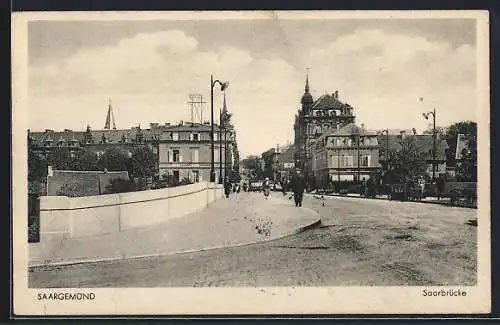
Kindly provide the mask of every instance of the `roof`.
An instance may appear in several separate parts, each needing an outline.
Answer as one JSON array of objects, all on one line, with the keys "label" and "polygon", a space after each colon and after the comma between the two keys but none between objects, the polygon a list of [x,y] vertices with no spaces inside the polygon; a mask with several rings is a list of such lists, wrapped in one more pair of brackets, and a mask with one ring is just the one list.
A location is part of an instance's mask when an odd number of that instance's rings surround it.
[{"label": "roof", "polygon": [[318,98],[314,103],[312,108],[315,109],[335,109],[348,108],[352,108],[347,104],[343,103],[337,99],[334,95],[326,94]]},{"label": "roof", "polygon": [[[406,138],[411,138],[415,140],[416,145],[420,152],[424,153],[426,160],[432,160],[432,155],[431,151],[433,147],[433,135],[407,135]],[[378,135],[378,139],[380,148],[386,148],[388,139],[389,144],[389,148],[396,151],[401,149],[401,135]],[[437,139],[436,144],[437,151],[436,156],[436,160],[446,160],[446,151],[449,147],[445,139]],[[380,157],[383,158],[383,155]]]},{"label": "roof", "polygon": [[[47,130],[40,132],[29,132],[29,136],[33,140],[35,145],[39,146],[43,146],[45,141],[48,139],[55,143],[61,140],[67,143],[75,140],[79,143],[84,143],[84,139],[86,131],[76,131],[68,130],[60,131]],[[144,140],[153,140],[164,132],[187,132],[191,131],[198,132],[209,132],[211,129],[211,125],[196,123],[185,123],[177,125],[161,125],[148,129],[140,129]],[[99,142],[104,134],[107,143],[121,143],[123,137],[130,142],[135,140],[140,128],[134,127],[129,129],[95,130],[91,130],[90,132],[95,142]],[[213,127],[218,128],[217,123]]]}]

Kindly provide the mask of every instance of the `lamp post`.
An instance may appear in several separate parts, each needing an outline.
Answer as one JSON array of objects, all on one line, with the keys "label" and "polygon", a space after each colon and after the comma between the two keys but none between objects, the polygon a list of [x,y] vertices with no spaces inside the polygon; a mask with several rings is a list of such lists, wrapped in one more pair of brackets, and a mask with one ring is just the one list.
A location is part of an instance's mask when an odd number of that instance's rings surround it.
[{"label": "lamp post", "polygon": [[359,184],[360,182],[360,131],[361,130],[357,129],[357,132],[353,134],[354,135],[350,138],[356,141],[357,153],[357,180]]},{"label": "lamp post", "polygon": [[433,140],[432,159],[432,180],[435,181],[436,153],[436,110],[434,107],[433,111],[427,113],[423,113],[423,117],[427,120],[429,119],[429,115],[432,115],[433,119]]},{"label": "lamp post", "polygon": [[215,133],[214,126],[214,120],[213,97],[213,90],[214,86],[218,83],[221,87],[221,91],[223,91],[228,87],[229,83],[227,82],[222,82],[218,80],[213,80],[213,75],[211,75],[210,87],[211,95],[210,99],[211,105],[211,154],[210,177],[210,182],[215,182],[215,167],[214,160],[215,156],[214,151],[215,147],[214,138]]},{"label": "lamp post", "polygon": [[[220,110],[219,121],[219,184],[222,184],[223,182],[223,174],[222,163],[223,163],[222,156],[223,158],[222,151],[222,131],[224,127],[224,134],[225,132],[225,124],[223,127],[222,113],[222,109]],[[224,139],[224,147],[225,145],[225,137]]]},{"label": "lamp post", "polygon": [[385,133],[385,155],[386,169],[386,173],[388,173],[389,169],[389,130],[387,129],[383,130],[382,129],[381,135],[384,135]]}]

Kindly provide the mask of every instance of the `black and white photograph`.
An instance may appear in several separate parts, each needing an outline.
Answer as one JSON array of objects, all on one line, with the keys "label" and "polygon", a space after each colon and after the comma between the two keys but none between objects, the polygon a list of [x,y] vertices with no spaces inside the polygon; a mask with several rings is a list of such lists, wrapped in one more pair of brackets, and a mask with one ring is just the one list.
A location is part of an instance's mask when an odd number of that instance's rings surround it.
[{"label": "black and white photograph", "polygon": [[485,313],[490,311],[490,262],[489,61],[488,13],[484,11],[411,11],[381,12],[291,11],[201,12],[38,12],[13,14],[12,34],[13,72],[13,177],[14,313],[28,315],[319,314],[396,314]]}]

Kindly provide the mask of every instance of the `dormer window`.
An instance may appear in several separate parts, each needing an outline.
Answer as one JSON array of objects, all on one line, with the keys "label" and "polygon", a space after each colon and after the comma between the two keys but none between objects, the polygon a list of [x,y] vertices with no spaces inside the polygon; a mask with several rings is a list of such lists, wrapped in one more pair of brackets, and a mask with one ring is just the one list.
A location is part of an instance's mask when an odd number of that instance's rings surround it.
[{"label": "dormer window", "polygon": [[179,139],[179,134],[177,132],[173,132],[172,135],[172,140],[174,141],[178,141]]}]

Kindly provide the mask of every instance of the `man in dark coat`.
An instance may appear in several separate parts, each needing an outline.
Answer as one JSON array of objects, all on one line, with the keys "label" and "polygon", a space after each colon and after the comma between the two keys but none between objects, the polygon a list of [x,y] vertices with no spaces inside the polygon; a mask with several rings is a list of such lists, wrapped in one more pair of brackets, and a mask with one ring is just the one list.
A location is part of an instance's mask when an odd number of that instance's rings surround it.
[{"label": "man in dark coat", "polygon": [[302,205],[303,194],[306,186],[305,178],[303,174],[298,169],[297,171],[293,181],[293,185],[294,199],[296,207],[301,207]]},{"label": "man in dark coat", "polygon": [[225,179],[224,182],[224,187],[226,198],[229,198],[229,196],[231,192],[232,186],[228,179]]}]

